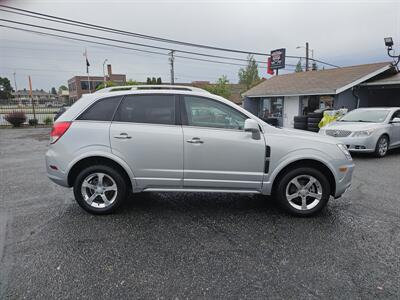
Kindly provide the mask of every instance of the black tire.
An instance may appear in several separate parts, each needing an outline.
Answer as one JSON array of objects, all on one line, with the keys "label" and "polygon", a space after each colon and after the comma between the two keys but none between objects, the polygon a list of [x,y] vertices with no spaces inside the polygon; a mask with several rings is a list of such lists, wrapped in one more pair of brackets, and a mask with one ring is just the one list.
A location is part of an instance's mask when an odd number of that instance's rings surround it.
[{"label": "black tire", "polygon": [[294,116],[294,122],[297,123],[295,122],[300,123],[307,123],[308,117],[306,116]]},{"label": "black tire", "polygon": [[323,113],[309,113],[307,116],[310,118],[317,118],[321,119],[323,117]]},{"label": "black tire", "polygon": [[[387,153],[389,148],[389,139],[387,135],[382,135],[378,140],[376,145],[374,155],[379,158],[386,156]],[[381,143],[385,143],[386,145],[386,149],[383,151],[381,151],[380,145]]]},{"label": "black tire", "polygon": [[315,133],[319,132],[320,128],[314,127],[310,127],[312,128],[308,128],[307,130],[313,132],[317,132]]},{"label": "black tire", "polygon": [[[86,168],[81,171],[78,175],[74,183],[73,189],[75,198],[77,202],[83,209],[92,214],[100,215],[105,214],[109,214],[115,211],[125,200],[127,196],[128,192],[128,186],[126,181],[124,177],[118,171],[113,168],[109,166],[103,165],[95,165]],[[91,175],[96,173],[102,173],[107,175],[106,178],[111,177],[114,181],[116,185],[116,197],[109,206],[103,207],[94,207],[90,205],[86,202],[82,193],[82,185],[85,179]],[[100,202],[101,196],[96,196],[95,200]],[[89,187],[88,190],[92,191]]]},{"label": "black tire", "polygon": [[294,128],[297,129],[307,130],[307,123],[298,122],[294,122]]},{"label": "black tire", "polygon": [[308,125],[306,126],[311,127],[318,127],[319,123],[320,122],[310,122],[306,124]]},{"label": "black tire", "polygon": [[[296,216],[306,217],[311,216],[317,213],[323,209],[326,205],[330,197],[330,190],[331,190],[329,182],[325,175],[318,170],[313,168],[305,167],[300,167],[295,169],[290,170],[286,173],[280,178],[275,190],[275,197],[278,201],[279,205],[289,213]],[[313,207],[309,209],[301,210],[303,209],[298,209],[291,205],[289,201],[286,196],[286,189],[292,179],[296,178],[298,176],[311,176],[318,180],[319,183],[322,190],[321,198],[317,204]],[[312,198],[308,198],[307,202],[308,201],[313,202]],[[297,201],[302,199],[293,199]],[[313,189],[317,187],[312,186]],[[288,187],[291,188],[292,186]]]},{"label": "black tire", "polygon": [[308,118],[308,123],[319,123],[320,122],[322,118],[317,118],[311,117],[313,118]]}]

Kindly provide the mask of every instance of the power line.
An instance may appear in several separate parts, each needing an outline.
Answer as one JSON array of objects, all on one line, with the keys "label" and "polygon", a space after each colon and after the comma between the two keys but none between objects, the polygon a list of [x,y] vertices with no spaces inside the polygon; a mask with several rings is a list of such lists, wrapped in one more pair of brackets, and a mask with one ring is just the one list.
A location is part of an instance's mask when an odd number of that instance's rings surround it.
[{"label": "power line", "polygon": [[[142,34],[98,25],[55,16],[41,13],[37,12],[13,7],[5,5],[0,5],[0,6],[17,11],[12,11],[1,9],[0,10],[10,13],[17,14],[34,18],[41,19],[54,22],[61,23],[73,26],[77,26],[85,28],[97,30],[140,38],[152,40],[166,43],[170,43],[193,47],[202,48],[206,49],[213,50],[237,53],[244,54],[249,54],[265,56],[270,56],[270,54],[257,52],[253,51],[249,51],[225,48],[212,46],[201,44],[180,41]],[[336,67],[340,67],[320,60],[314,59],[312,60],[329,66]],[[187,51],[175,49],[167,49],[167,50],[185,53],[189,53],[191,51]],[[287,55],[286,58],[305,58],[300,56],[293,56]],[[155,46],[146,45],[153,48]],[[160,50],[163,47],[159,47]],[[190,54],[194,54],[192,51]]]},{"label": "power line", "polygon": [[[169,54],[160,52],[135,48],[118,45],[88,40],[77,38],[70,37],[62,35],[55,34],[39,31],[22,28],[14,27],[15,26],[0,25],[2,27],[20,31],[32,33],[60,38],[65,39],[95,44],[99,45],[112,47],[130,50],[158,55],[169,56]],[[198,58],[179,55],[175,55],[175,57],[180,58],[191,60],[201,61],[206,62],[222,64],[240,66],[246,66],[246,64],[242,64],[223,61],[219,61],[206,59],[202,59]],[[286,64],[288,66],[294,66],[296,65]],[[261,68],[265,68],[265,66],[258,66]]]}]

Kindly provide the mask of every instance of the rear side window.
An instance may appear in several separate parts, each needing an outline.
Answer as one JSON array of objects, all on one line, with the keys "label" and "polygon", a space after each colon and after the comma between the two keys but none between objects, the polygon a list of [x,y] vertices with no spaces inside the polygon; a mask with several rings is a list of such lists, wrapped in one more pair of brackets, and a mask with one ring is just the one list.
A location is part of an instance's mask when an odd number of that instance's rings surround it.
[{"label": "rear side window", "polygon": [[114,120],[123,122],[146,123],[175,125],[175,95],[131,95],[124,98],[115,115]]},{"label": "rear side window", "polygon": [[82,120],[105,121],[111,121],[114,113],[121,98],[121,96],[117,96],[119,97],[115,97],[105,98],[100,100],[96,102],[77,118],[78,120]]}]

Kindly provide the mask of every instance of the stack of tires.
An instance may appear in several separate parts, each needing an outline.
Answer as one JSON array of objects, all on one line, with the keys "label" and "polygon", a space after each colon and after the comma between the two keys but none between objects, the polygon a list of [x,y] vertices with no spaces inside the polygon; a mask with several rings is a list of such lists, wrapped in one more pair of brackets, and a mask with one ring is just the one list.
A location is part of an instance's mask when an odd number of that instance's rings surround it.
[{"label": "stack of tires", "polygon": [[308,122],[308,116],[295,116],[294,119],[294,128],[296,129],[307,130]]},{"label": "stack of tires", "polygon": [[317,132],[319,131],[319,127],[318,125],[321,120],[323,116],[323,115],[322,111],[321,113],[310,113],[306,116],[308,117],[307,122],[307,129],[308,131]]}]

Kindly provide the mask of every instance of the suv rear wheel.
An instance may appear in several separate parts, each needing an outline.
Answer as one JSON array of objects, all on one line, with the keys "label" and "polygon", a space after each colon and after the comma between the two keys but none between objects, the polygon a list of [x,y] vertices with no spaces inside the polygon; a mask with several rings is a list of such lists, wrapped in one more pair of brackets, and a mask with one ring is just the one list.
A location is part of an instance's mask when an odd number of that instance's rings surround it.
[{"label": "suv rear wheel", "polygon": [[95,165],[82,170],[77,177],[74,184],[74,192],[75,198],[79,205],[88,212],[94,214],[107,214],[113,212],[120,206],[127,196],[127,184],[123,177],[114,169],[108,166],[100,165]]},{"label": "suv rear wheel", "polygon": [[288,171],[281,179],[276,190],[276,196],[282,207],[290,213],[297,216],[310,216],[320,211],[328,202],[330,195],[330,185],[328,179],[319,170],[312,168],[303,167]]}]

